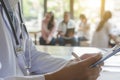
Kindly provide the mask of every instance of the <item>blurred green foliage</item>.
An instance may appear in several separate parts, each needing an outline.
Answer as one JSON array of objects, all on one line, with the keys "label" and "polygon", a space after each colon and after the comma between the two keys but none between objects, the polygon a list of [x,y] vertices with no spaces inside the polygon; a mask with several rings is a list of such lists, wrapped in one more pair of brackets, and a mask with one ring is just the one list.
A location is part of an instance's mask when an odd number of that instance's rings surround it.
[{"label": "blurred green foliage", "polygon": [[39,14],[38,15],[39,11],[39,8],[43,8],[43,4],[44,0],[37,0],[38,4],[37,2],[38,6],[37,4],[37,9],[35,8],[35,4],[34,0],[23,0],[23,11],[25,19],[29,20],[35,18],[37,18]]},{"label": "blurred green foliage", "polygon": [[[43,17],[44,11],[44,0],[23,0],[23,11],[25,18],[25,19],[29,20],[32,19],[36,19],[40,17],[41,18]],[[70,11],[70,0],[46,0],[48,1],[47,4],[47,10],[48,12],[51,11],[55,14],[55,18],[58,19],[62,19],[63,17],[64,10],[65,11]],[[92,2],[92,4],[96,4],[94,3],[96,0],[83,0],[85,1],[79,0],[74,0],[74,18],[77,19],[79,18],[80,14],[84,12],[85,13],[89,16],[91,16],[91,14],[92,14],[94,15],[95,13],[95,16],[99,14],[98,12],[100,11],[100,8],[97,7],[91,8],[87,5],[85,4],[86,5],[82,5],[87,2],[89,3]],[[90,14],[88,13],[92,13]],[[98,0],[99,1],[101,0]]]}]

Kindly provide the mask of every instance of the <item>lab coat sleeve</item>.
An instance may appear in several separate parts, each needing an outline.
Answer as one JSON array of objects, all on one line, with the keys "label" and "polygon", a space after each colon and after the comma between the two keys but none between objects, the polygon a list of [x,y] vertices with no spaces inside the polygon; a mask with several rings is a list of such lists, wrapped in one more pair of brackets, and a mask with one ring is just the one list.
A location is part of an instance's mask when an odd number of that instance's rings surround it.
[{"label": "lab coat sleeve", "polygon": [[19,77],[21,76],[15,77],[9,77],[2,79],[0,79],[1,80],[45,80],[44,76],[42,75],[39,75],[35,76],[25,76]]},{"label": "lab coat sleeve", "polygon": [[55,58],[50,55],[49,54],[37,51],[33,43],[31,42],[33,41],[30,41],[31,45],[31,49],[32,47],[31,52],[32,64],[32,68],[29,70],[35,74],[37,75],[35,76],[13,76],[4,78],[0,78],[0,80],[45,80],[44,74],[56,71],[60,69],[66,65],[67,63],[67,61],[63,59],[59,58]]},{"label": "lab coat sleeve", "polygon": [[44,74],[54,72],[62,68],[63,66],[64,68],[64,65],[68,62],[65,60],[60,58],[56,58],[47,53],[37,51],[36,47],[35,46],[32,41],[32,39],[30,43],[31,43],[31,60],[32,58],[31,62],[32,62],[31,66],[32,66],[30,70],[31,73],[36,74]]}]

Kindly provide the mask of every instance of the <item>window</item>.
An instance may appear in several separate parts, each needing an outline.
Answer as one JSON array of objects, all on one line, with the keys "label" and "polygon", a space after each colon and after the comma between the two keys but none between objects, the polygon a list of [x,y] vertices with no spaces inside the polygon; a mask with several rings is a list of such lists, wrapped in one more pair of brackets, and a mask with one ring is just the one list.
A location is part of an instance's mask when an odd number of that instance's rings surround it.
[{"label": "window", "polygon": [[111,11],[113,15],[113,20],[116,22],[114,23],[118,23],[116,24],[120,26],[120,22],[119,24],[120,20],[120,0],[106,0],[106,4],[105,8],[106,10],[110,10]]},{"label": "window", "polygon": [[56,19],[60,19],[64,17],[63,16],[64,11],[70,11],[69,6],[70,8],[70,0],[53,0],[55,1],[51,0],[48,0],[48,4],[47,5],[48,11],[52,11],[55,15]]},{"label": "window", "polygon": [[74,15],[76,19],[80,17],[79,16],[82,12],[84,14],[90,19],[94,22],[96,18],[99,18],[100,16],[101,0],[75,0],[74,9]]},{"label": "window", "polygon": [[36,19],[43,14],[43,9],[44,11],[43,6],[43,1],[45,0],[23,0],[23,10],[24,16],[26,20]]}]

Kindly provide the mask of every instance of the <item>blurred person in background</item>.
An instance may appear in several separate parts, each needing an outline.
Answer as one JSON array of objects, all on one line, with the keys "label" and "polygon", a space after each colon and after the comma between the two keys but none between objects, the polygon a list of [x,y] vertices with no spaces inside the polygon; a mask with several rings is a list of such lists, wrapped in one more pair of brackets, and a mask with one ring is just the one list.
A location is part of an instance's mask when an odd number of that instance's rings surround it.
[{"label": "blurred person in background", "polygon": [[78,30],[77,34],[78,32],[79,41],[85,41],[89,40],[90,36],[90,24],[89,24],[87,19],[85,15],[83,14],[81,14],[80,17],[80,22],[78,26]]},{"label": "blurred person in background", "polygon": [[42,35],[39,40],[41,46],[42,45],[55,45],[56,41],[54,37],[54,34],[56,30],[56,24],[54,18],[54,14],[51,12],[47,12],[44,19],[42,21],[42,28],[41,32],[42,30]]},{"label": "blurred person in background", "polygon": [[103,16],[100,22],[99,21],[98,27],[97,27],[95,32],[94,32],[91,44],[92,47],[104,48],[108,48],[109,46],[109,40],[112,39],[115,41],[116,41],[115,36],[111,33],[111,29],[113,25],[110,21],[111,17],[112,17],[112,13],[110,11],[106,11]]},{"label": "blurred person in background", "polygon": [[[71,42],[69,43],[73,46],[77,46],[78,45],[78,41],[74,36],[75,22],[74,21],[70,19],[70,13],[68,12],[64,12],[64,20],[61,22],[60,23],[58,29],[58,37],[59,35],[58,40],[59,45],[63,46],[66,45],[66,42]],[[69,30],[71,29],[71,30],[69,33],[68,30]],[[68,35],[70,36],[65,36]],[[73,28],[73,32],[72,30]]]},{"label": "blurred person in background", "polygon": [[[99,77],[102,65],[99,65],[95,67],[90,67],[91,65],[95,63],[102,58],[102,55],[101,54],[83,55],[84,56],[80,57],[81,61],[75,59],[71,60],[66,60],[61,58],[57,58],[52,56],[48,53],[45,53],[37,50],[27,31],[23,21],[22,18],[23,15],[21,11],[21,1],[17,0],[0,0],[1,4],[0,9],[1,9],[0,14],[0,25],[1,23],[0,30],[0,38],[1,36],[0,43],[0,61],[1,65],[0,72],[0,80],[95,80]],[[11,13],[12,11],[12,15]]]}]

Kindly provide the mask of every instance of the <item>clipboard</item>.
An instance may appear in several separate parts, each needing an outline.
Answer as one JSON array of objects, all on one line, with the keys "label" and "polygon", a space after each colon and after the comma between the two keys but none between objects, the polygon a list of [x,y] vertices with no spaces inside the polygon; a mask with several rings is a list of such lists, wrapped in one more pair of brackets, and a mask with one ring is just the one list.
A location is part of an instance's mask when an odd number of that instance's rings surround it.
[{"label": "clipboard", "polygon": [[109,51],[108,50],[108,54],[107,55],[103,55],[103,57],[98,61],[92,65],[91,66],[91,67],[95,67],[100,64],[104,62],[104,61],[108,59],[119,52],[120,52],[120,43],[116,45]]}]

